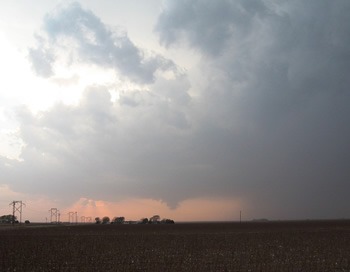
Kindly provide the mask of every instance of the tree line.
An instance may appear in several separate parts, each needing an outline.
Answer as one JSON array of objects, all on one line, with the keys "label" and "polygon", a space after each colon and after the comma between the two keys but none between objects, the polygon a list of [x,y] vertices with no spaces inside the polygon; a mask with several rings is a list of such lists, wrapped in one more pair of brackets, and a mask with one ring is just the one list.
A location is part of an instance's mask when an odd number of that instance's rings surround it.
[{"label": "tree line", "polygon": [[165,218],[161,220],[159,215],[155,215],[149,218],[142,218],[138,221],[127,221],[126,222],[125,217],[121,216],[122,217],[114,217],[111,221],[110,217],[106,216],[102,217],[103,218],[97,217],[95,219],[95,224],[173,224],[175,223],[174,220]]},{"label": "tree line", "polygon": [[[17,219],[17,217],[10,214],[6,215],[4,215],[0,216],[0,224],[17,224],[20,222]],[[25,224],[29,224],[30,222],[29,220],[25,220]]]},{"label": "tree line", "polygon": [[[114,217],[111,221],[110,217],[106,216],[101,218],[96,216],[95,220],[95,224],[175,224],[174,220],[170,219],[164,218],[161,220],[159,215],[155,215],[149,218],[141,218],[140,220],[136,221],[126,221],[124,216],[117,217]],[[6,215],[0,216],[0,224],[8,224],[19,223],[16,216],[9,214],[10,215]],[[25,224],[30,224],[29,220],[25,220]]]}]

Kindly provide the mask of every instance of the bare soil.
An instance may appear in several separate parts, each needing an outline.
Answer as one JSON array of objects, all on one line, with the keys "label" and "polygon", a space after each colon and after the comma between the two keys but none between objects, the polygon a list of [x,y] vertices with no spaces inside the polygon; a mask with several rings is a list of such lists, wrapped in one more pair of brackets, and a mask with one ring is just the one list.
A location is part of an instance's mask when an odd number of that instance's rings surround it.
[{"label": "bare soil", "polygon": [[189,223],[170,225],[66,225],[52,227],[28,225],[0,228],[0,271],[270,271],[350,271],[350,221],[346,220],[328,221],[255,222],[233,223]]}]

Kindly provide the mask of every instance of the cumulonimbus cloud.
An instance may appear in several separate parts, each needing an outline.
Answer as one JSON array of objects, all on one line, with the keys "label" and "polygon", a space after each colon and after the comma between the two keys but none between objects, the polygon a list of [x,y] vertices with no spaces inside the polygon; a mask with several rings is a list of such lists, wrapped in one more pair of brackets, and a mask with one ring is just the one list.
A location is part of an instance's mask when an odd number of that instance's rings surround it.
[{"label": "cumulonimbus cloud", "polygon": [[[257,214],[277,217],[287,213],[289,217],[339,217],[349,215],[348,194],[350,173],[349,169],[350,101],[349,89],[350,79],[347,74],[350,69],[348,1],[282,1],[275,3],[268,1],[182,1],[171,1],[161,14],[156,29],[164,45],[182,46],[180,40],[185,39],[190,47],[200,53],[202,59],[196,68],[200,84],[192,84],[199,89],[191,89],[195,96],[188,96],[193,78],[185,76],[174,80],[156,79],[149,91],[122,93],[118,100],[112,103],[106,88],[102,86],[87,88],[78,106],[57,105],[37,115],[24,110],[20,112],[20,134],[26,145],[22,151],[23,162],[5,161],[13,167],[2,166],[0,176],[16,189],[35,190],[64,196],[114,200],[125,196],[148,197],[163,200],[173,207],[181,200],[195,197],[222,196],[238,197],[244,199],[246,207]],[[111,33],[96,17],[75,4],[66,9],[60,9],[57,14],[49,15],[45,22],[48,39],[45,46],[55,43],[60,36],[75,38],[79,46],[79,59],[120,70],[130,77],[137,77],[144,82],[152,82],[155,69],[148,70],[142,65],[139,53],[125,36],[119,36],[112,42]],[[129,57],[135,73],[121,63],[112,64],[118,54]],[[50,46],[42,47],[43,69],[51,63]],[[73,28],[67,29],[63,19],[71,16],[72,11],[81,21],[67,21]],[[142,69],[153,72],[145,76]],[[121,41],[120,49],[114,42]],[[94,22],[92,27],[86,22]]]},{"label": "cumulonimbus cloud", "polygon": [[293,209],[304,210],[305,214],[316,216],[332,211],[339,214],[326,203],[325,198],[330,197],[340,210],[346,206],[343,190],[347,188],[346,181],[350,174],[344,167],[344,162],[349,161],[347,136],[349,132],[350,113],[347,105],[350,101],[349,86],[350,80],[346,72],[350,70],[349,38],[348,13],[350,5],[347,1],[330,2],[326,1],[282,1],[275,3],[268,1],[240,1],[228,0],[215,2],[203,0],[193,1],[165,1],[164,11],[160,14],[155,30],[159,34],[161,43],[167,46],[184,46],[184,39],[191,49],[200,52],[203,58],[202,71],[207,81],[197,101],[207,108],[202,108],[203,117],[201,129],[208,134],[200,138],[205,143],[200,151],[218,155],[218,160],[212,163],[221,171],[221,181],[229,188],[243,189],[245,194],[250,195],[255,209],[264,201],[265,211],[283,201],[285,209],[293,213]]}]

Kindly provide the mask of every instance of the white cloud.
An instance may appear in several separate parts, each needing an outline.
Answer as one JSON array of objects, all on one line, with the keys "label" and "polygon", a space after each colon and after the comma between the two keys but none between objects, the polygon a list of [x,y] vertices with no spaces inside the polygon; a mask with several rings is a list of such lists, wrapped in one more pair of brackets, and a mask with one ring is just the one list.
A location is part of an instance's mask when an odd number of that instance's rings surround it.
[{"label": "white cloud", "polygon": [[[157,173],[158,168],[168,160],[167,156],[173,157],[181,146],[176,144],[178,135],[182,134],[189,126],[184,111],[187,105],[182,105],[188,86],[184,79],[179,79],[173,83],[169,82],[169,86],[174,85],[173,93],[169,90],[160,89],[155,92],[142,91],[130,92],[120,95],[120,99],[113,104],[108,89],[103,86],[92,86],[85,91],[79,104],[75,106],[60,103],[48,110],[34,115],[25,108],[17,112],[20,124],[20,136],[26,144],[21,155],[23,162],[15,164],[15,170],[5,171],[14,178],[11,184],[17,190],[21,189],[30,192],[40,192],[54,195],[61,194],[68,189],[68,185],[76,189],[81,188],[81,195],[92,196],[96,194],[101,198],[111,199],[116,196],[138,194],[143,196],[143,193],[135,191],[139,178],[162,184],[165,173]],[[137,106],[132,108],[123,102],[125,96],[133,100],[136,96],[140,97],[141,101]],[[146,180],[144,192],[148,196],[158,197],[147,184]],[[23,184],[17,176],[16,172],[26,176],[30,183]],[[183,92],[179,101],[177,92]],[[123,185],[124,190],[118,189]],[[73,196],[66,194],[68,198]]]},{"label": "white cloud", "polygon": [[49,14],[45,17],[43,30],[44,30],[43,36],[38,36],[38,44],[37,48],[31,48],[29,54],[34,70],[41,76],[48,77],[54,74],[54,68],[58,57],[62,57],[62,53],[64,54],[68,65],[75,62],[81,62],[99,65],[106,68],[115,68],[125,77],[139,83],[152,83],[154,80],[154,73],[158,70],[177,70],[173,62],[157,54],[148,54],[133,44],[125,32],[113,30],[108,27],[96,16],[90,11],[83,9],[79,3],[75,2],[65,7],[58,8],[55,13]]}]

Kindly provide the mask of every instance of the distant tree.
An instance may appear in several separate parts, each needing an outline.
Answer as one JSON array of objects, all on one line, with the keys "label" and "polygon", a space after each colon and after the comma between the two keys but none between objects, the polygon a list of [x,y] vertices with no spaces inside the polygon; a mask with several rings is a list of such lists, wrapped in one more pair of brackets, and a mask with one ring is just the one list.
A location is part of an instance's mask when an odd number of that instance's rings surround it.
[{"label": "distant tree", "polygon": [[125,217],[115,217],[113,218],[111,223],[116,224],[123,224],[125,220]]},{"label": "distant tree", "polygon": [[142,218],[140,221],[141,224],[148,224],[149,221],[148,218]]},{"label": "distant tree", "polygon": [[159,215],[155,215],[153,216],[149,219],[149,223],[156,224],[158,224],[160,219],[160,216]]},{"label": "distant tree", "polygon": [[163,224],[174,224],[175,223],[174,220],[168,219],[162,219],[161,222]]},{"label": "distant tree", "polygon": [[102,224],[108,224],[110,222],[110,218],[107,216],[106,216],[102,218]]},{"label": "distant tree", "polygon": [[96,217],[95,220],[95,224],[101,224],[101,220],[100,217]]},{"label": "distant tree", "polygon": [[14,216],[10,214],[8,215],[4,215],[0,217],[0,223],[4,223],[9,224],[17,221],[16,218],[17,220],[16,216]]},{"label": "distant tree", "polygon": [[25,220],[25,224],[30,224],[30,221],[29,220]]}]

